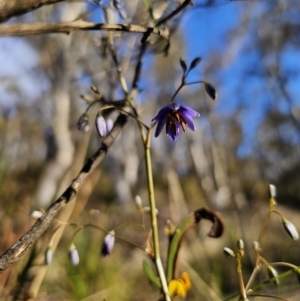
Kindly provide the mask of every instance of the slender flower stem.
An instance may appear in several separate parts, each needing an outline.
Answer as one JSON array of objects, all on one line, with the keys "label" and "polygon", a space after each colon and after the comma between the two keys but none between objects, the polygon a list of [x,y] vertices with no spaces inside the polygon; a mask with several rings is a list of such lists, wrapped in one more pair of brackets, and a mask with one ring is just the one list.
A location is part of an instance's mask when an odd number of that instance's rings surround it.
[{"label": "slender flower stem", "polygon": [[145,149],[146,164],[147,182],[148,188],[151,218],[151,223],[153,239],[154,254],[156,267],[159,275],[166,301],[171,301],[169,294],[168,287],[164,270],[162,264],[160,256],[159,243],[158,229],[157,224],[156,209],[154,191],[153,179],[151,159],[150,149],[151,127],[147,132],[147,138],[144,145]]},{"label": "slender flower stem", "polygon": [[272,210],[271,212],[278,215],[278,217],[279,215],[281,219],[284,219],[283,215],[279,212],[275,210]]},{"label": "slender flower stem", "polygon": [[240,294],[240,296],[243,298],[240,300],[244,301],[248,300],[245,288],[243,279],[242,270],[241,258],[242,257],[238,256],[237,261],[237,270],[239,282]]},{"label": "slender flower stem", "polygon": [[[81,225],[73,224],[71,225],[79,227],[75,230],[75,231],[73,235],[72,241],[74,241],[75,237],[78,233],[82,229],[90,227],[101,231],[105,233],[105,234],[109,234],[111,232],[107,230],[96,225],[92,224],[87,224]],[[143,252],[145,248],[133,242],[119,236],[114,234],[113,236],[117,239],[127,243],[136,247],[137,248],[141,249]],[[118,228],[118,227],[114,229],[112,230],[114,230]]]},{"label": "slender flower stem", "polygon": [[186,87],[188,85],[200,84],[201,83],[205,84],[205,81],[199,80],[200,81],[189,82],[185,83]]},{"label": "slender flower stem", "polygon": [[173,96],[172,97],[170,101],[171,104],[175,98],[180,91],[184,86],[185,85],[184,80],[177,89]]},{"label": "slender flower stem", "polygon": [[293,269],[297,269],[299,267],[297,266],[296,265],[285,262],[274,262],[270,264],[273,266],[283,266],[288,267]]},{"label": "slender flower stem", "polygon": [[263,226],[262,226],[258,240],[259,244],[261,244],[262,237],[264,233],[265,229],[270,217],[271,211],[269,211],[266,216]]},{"label": "slender flower stem", "polygon": [[260,265],[256,265],[253,270],[245,287],[245,291],[247,292],[248,291],[250,286],[252,283],[252,282],[257,274],[257,273],[261,267]]},{"label": "slender flower stem", "polygon": [[[260,295],[256,294],[254,294],[254,292],[259,290],[267,284],[271,282],[270,278],[257,284],[253,287],[251,289],[247,289],[247,293],[249,294],[249,297],[261,296]],[[300,271],[300,266],[294,266],[296,267],[289,270],[278,275],[277,278],[280,280],[285,279],[289,276],[291,276],[294,272],[295,274],[295,269],[299,269]],[[229,301],[235,299],[235,301],[237,297],[240,296],[240,292],[239,294],[235,294],[223,300],[224,301]],[[274,298],[278,299],[279,297],[274,296]],[[272,265],[275,265],[277,263],[272,263]],[[283,300],[285,300],[284,298]]]},{"label": "slender flower stem", "polygon": [[263,297],[265,298],[272,299],[270,298],[284,301],[289,301],[289,300],[284,298],[272,295],[264,294],[254,294],[256,295],[252,295],[250,296],[257,297]]}]

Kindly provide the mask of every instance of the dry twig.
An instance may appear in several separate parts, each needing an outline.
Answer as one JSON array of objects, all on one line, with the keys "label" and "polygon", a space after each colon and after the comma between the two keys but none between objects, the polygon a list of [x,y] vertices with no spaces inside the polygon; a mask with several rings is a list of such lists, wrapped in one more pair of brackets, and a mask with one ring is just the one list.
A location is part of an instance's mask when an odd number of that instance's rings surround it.
[{"label": "dry twig", "polygon": [[65,22],[61,22],[53,24],[36,23],[28,24],[16,24],[4,26],[0,26],[0,36],[20,36],[35,35],[51,33],[62,33],[69,34],[70,32],[77,31],[102,30],[107,31],[118,31],[139,33],[156,34],[164,39],[168,40],[168,34],[167,30],[161,30],[156,28],[146,27],[138,25],[126,24],[111,24],[95,23],[82,20],[75,20],[77,21]]}]

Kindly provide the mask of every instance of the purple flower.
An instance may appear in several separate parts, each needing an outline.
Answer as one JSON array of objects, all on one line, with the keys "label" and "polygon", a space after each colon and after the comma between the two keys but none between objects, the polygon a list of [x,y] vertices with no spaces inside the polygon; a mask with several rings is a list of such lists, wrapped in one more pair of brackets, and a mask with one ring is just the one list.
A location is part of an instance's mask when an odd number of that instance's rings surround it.
[{"label": "purple flower", "polygon": [[112,229],[105,237],[102,245],[101,252],[102,256],[105,257],[111,254],[112,251],[114,246],[115,238],[115,233]]},{"label": "purple flower", "polygon": [[158,113],[151,121],[158,122],[157,127],[155,133],[155,137],[158,137],[162,130],[165,124],[166,126],[166,133],[172,141],[176,141],[180,134],[180,126],[185,133],[187,128],[187,127],[194,131],[195,131],[194,121],[193,123],[192,117],[198,117],[201,115],[189,107],[176,104],[177,103],[171,103],[171,104],[161,109]]}]

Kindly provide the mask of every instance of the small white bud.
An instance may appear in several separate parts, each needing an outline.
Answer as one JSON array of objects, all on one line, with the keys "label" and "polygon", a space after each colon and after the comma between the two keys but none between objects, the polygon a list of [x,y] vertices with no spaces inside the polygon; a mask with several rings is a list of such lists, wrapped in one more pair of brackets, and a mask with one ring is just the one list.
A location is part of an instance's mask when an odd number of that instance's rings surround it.
[{"label": "small white bud", "polygon": [[102,256],[105,257],[109,256],[111,253],[113,249],[115,240],[115,233],[112,229],[105,237],[102,245],[101,252]]},{"label": "small white bud", "polygon": [[269,278],[275,278],[274,281],[275,284],[277,285],[281,284],[279,282],[279,279],[276,277],[278,277],[278,273],[276,269],[269,265],[267,266]]},{"label": "small white bud", "polygon": [[223,250],[224,255],[227,257],[236,257],[236,256],[233,250],[227,247],[226,246]]},{"label": "small white bud", "polygon": [[269,192],[271,197],[274,198],[277,196],[277,190],[275,185],[271,184],[269,186]]},{"label": "small white bud", "polygon": [[243,240],[239,239],[237,242],[237,246],[238,250],[244,250],[244,244]]},{"label": "small white bud", "polygon": [[288,220],[284,218],[283,219],[282,221],[284,228],[289,235],[293,240],[297,240],[299,239],[299,235],[297,230],[295,226]]},{"label": "small white bud", "polygon": [[253,244],[253,246],[254,250],[259,251],[260,247],[260,245],[258,241],[254,241]]},{"label": "small white bud", "polygon": [[31,215],[32,218],[37,219],[43,216],[43,213],[40,211],[35,210],[35,211],[32,212]]},{"label": "small white bud", "polygon": [[[147,206],[148,207],[144,207],[143,209],[145,213],[149,213],[150,215],[151,211],[151,208]],[[158,215],[159,213],[158,209],[156,207],[155,209],[155,214]]]},{"label": "small white bud", "polygon": [[140,208],[141,208],[142,204],[142,200],[140,196],[138,195],[136,195],[135,198],[135,202],[137,207]]},{"label": "small white bud", "polygon": [[70,247],[69,248],[69,257],[71,262],[73,266],[77,266],[79,264],[80,260],[78,251],[74,244],[72,243]]},{"label": "small white bud", "polygon": [[45,263],[46,265],[50,265],[52,261],[53,257],[53,251],[51,246],[48,246],[46,251],[45,254]]}]

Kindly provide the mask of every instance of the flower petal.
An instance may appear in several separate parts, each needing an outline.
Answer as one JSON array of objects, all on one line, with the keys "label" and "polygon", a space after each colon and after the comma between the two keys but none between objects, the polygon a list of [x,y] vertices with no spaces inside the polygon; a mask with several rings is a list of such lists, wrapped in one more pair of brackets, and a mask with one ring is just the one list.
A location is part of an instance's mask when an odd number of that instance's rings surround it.
[{"label": "flower petal", "polygon": [[110,133],[114,125],[114,123],[112,119],[111,118],[107,118],[106,123],[107,130],[107,134]]},{"label": "flower petal", "polygon": [[158,112],[158,113],[152,120],[152,122],[158,122],[155,133],[155,137],[158,137],[161,132],[163,128],[166,123],[167,116],[168,114],[172,109],[168,106],[163,108]]},{"label": "flower petal", "polygon": [[166,123],[166,117],[163,119],[159,119],[158,122],[155,132],[155,137],[158,137],[160,134],[163,128]]},{"label": "flower petal", "polygon": [[107,133],[107,129],[106,122],[103,116],[101,115],[97,115],[95,125],[96,123],[96,128],[98,133],[101,138],[105,137]]},{"label": "flower petal", "polygon": [[172,103],[169,105],[170,109],[172,109],[174,111],[178,111],[179,110],[181,106],[176,103]]},{"label": "flower petal", "polygon": [[194,121],[192,119],[189,115],[186,115],[182,114],[182,117],[183,115],[186,122],[187,122],[188,128],[194,131],[195,131]]},{"label": "flower petal", "polygon": [[185,116],[190,115],[188,116],[195,117],[199,117],[200,115],[200,113],[196,112],[198,111],[195,111],[192,109],[190,107],[181,105],[179,109],[177,110]]},{"label": "flower petal", "polygon": [[189,276],[187,272],[183,272],[181,278],[185,284],[188,291],[189,290],[190,290],[192,286]]},{"label": "flower petal", "polygon": [[168,285],[169,292],[172,297],[178,296],[184,299],[186,298],[186,289],[185,285],[181,279],[174,279],[170,281]]},{"label": "flower petal", "polygon": [[173,110],[169,107],[171,106],[167,106],[167,107],[162,108],[158,113],[152,120],[152,121],[156,121],[155,122],[161,119],[165,119],[170,111]]}]

